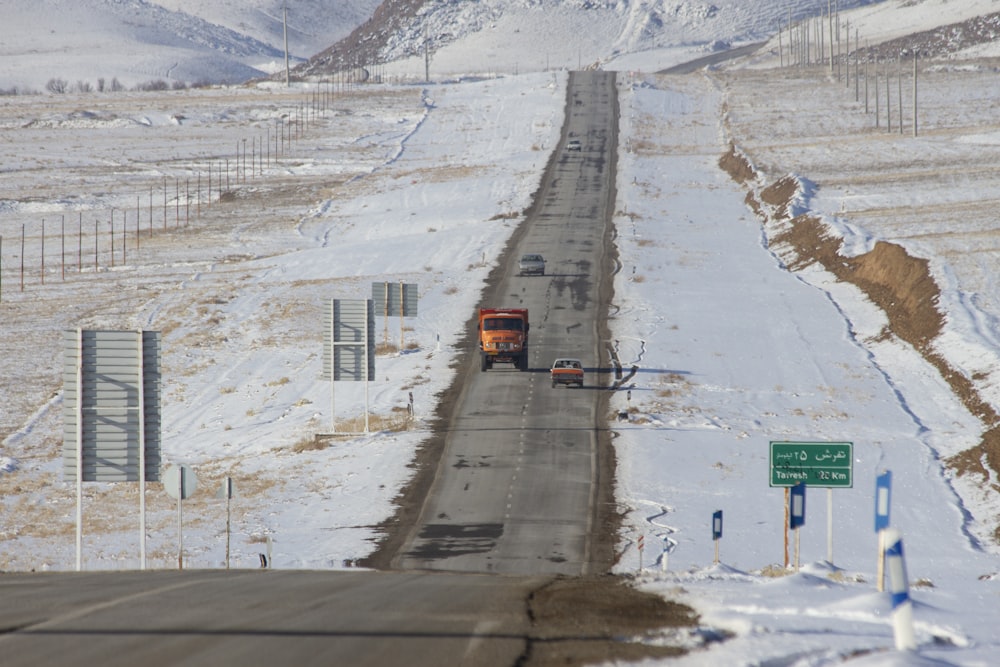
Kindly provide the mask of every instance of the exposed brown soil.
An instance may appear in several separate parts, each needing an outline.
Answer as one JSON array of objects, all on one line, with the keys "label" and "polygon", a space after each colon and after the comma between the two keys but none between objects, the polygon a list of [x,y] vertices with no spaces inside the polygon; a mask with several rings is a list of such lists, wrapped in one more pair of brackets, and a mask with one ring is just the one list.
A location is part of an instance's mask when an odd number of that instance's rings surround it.
[{"label": "exposed brown soil", "polygon": [[[781,252],[790,270],[799,270],[816,262],[839,280],[855,285],[886,314],[889,323],[883,335],[896,337],[910,345],[935,367],[970,412],[982,421],[985,431],[979,444],[944,461],[958,474],[978,474],[989,480],[992,476],[988,470],[1000,470],[1000,416],[992,406],[980,396],[971,380],[953,368],[932,349],[932,343],[942,332],[943,316],[938,307],[940,290],[930,274],[927,260],[910,256],[902,246],[887,242],[877,242],[871,251],[854,257],[845,257],[840,253],[843,242],[829,234],[820,220],[807,214],[788,219],[789,206],[797,188],[794,178],[784,177],[760,190],[758,202],[752,190],[747,193],[748,204],[760,216],[769,216],[775,220],[787,220],[787,229],[772,239],[772,247]],[[732,145],[729,151],[719,160],[719,164],[737,183],[746,184],[751,181],[752,167]],[[1000,543],[1000,525],[993,529],[994,538]],[[993,491],[1000,492],[1000,486],[992,484]]]},{"label": "exposed brown soil", "polygon": [[727,173],[738,183],[743,184],[754,179],[757,176],[754,170],[744,157],[737,152],[735,146],[731,144],[729,151],[724,154],[720,157],[719,164],[720,168]]},{"label": "exposed brown soil", "polygon": [[539,667],[557,665],[579,665],[613,661],[633,661],[652,658],[675,657],[686,651],[676,646],[644,644],[641,639],[661,636],[665,628],[692,628],[697,625],[698,618],[688,607],[668,601],[657,595],[639,592],[619,577],[598,576],[557,579],[533,593],[528,601],[528,610],[534,629],[529,639],[526,653],[519,665],[523,667]]}]

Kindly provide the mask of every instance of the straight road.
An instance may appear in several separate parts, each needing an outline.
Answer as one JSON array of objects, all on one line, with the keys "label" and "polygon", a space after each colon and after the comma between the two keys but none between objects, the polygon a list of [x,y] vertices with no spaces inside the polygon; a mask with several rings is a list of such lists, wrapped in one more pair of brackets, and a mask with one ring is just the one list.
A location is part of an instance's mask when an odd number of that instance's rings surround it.
[{"label": "straight road", "polygon": [[[612,215],[617,109],[614,72],[573,72],[570,77],[563,139],[539,189],[535,205],[509,252],[513,259],[484,307],[528,308],[530,322],[529,371],[522,372],[509,365],[498,365],[482,373],[478,361],[465,370],[462,391],[454,411],[437,476],[416,526],[392,563],[395,568],[531,574],[577,575],[592,572],[592,544],[599,472],[597,436],[605,416],[598,413],[598,394],[606,383],[601,369],[598,325],[605,305],[600,293],[611,272],[605,241]],[[588,371],[584,389],[549,386],[548,367],[556,357],[579,357]],[[526,252],[539,252],[548,260],[545,276],[518,276],[515,258]],[[567,150],[569,141],[579,142],[579,150]]]}]

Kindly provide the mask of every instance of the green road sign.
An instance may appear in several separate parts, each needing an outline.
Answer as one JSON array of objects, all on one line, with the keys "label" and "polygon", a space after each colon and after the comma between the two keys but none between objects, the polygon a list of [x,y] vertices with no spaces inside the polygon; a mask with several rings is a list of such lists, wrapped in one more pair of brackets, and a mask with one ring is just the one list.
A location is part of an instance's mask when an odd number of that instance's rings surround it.
[{"label": "green road sign", "polygon": [[790,487],[800,482],[812,487],[849,488],[853,487],[853,442],[777,442],[771,441],[770,446],[770,487]]}]

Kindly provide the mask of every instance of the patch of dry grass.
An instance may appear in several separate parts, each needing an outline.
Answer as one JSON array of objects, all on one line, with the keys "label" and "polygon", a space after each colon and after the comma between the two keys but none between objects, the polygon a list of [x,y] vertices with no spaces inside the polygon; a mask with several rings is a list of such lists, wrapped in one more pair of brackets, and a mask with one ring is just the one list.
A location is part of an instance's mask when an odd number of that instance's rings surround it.
[{"label": "patch of dry grass", "polygon": [[397,344],[383,341],[384,342],[376,344],[375,353],[378,356],[389,356],[397,354],[399,352],[399,348]]},{"label": "patch of dry grass", "polygon": [[662,387],[656,390],[656,396],[662,398],[675,398],[681,395],[689,393],[692,384],[683,375],[676,373],[669,373],[660,376],[659,381]]},{"label": "patch of dry grass", "polygon": [[837,570],[828,574],[828,579],[840,583],[865,583],[866,579],[859,573],[850,574],[842,570]]},{"label": "patch of dry grass", "polygon": [[[303,437],[291,446],[290,450],[294,453],[303,453],[313,451],[322,451],[328,448],[332,442],[339,437],[346,438],[355,437],[359,434],[365,432],[365,416],[358,416],[350,419],[336,421],[336,433]],[[395,407],[391,415],[368,415],[368,433],[385,432],[400,432],[408,430],[412,425],[412,421],[405,407]]]},{"label": "patch of dry grass", "polygon": [[504,212],[496,214],[490,218],[491,221],[506,220],[510,220],[519,218],[522,214],[518,212]]}]

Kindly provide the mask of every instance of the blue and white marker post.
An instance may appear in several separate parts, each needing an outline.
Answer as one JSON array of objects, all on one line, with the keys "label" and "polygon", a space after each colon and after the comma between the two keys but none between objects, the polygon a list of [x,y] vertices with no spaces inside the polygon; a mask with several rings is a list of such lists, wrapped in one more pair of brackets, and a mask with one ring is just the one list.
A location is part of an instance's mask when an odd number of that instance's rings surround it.
[{"label": "blue and white marker post", "polygon": [[885,567],[885,530],[889,528],[890,520],[891,480],[892,476],[891,471],[886,471],[877,477],[876,482],[875,509],[875,531],[878,536],[877,590],[880,592],[884,591]]},{"label": "blue and white marker post", "polygon": [[720,559],[719,556],[719,549],[723,531],[722,529],[723,523],[723,514],[722,510],[718,510],[713,513],[712,524],[712,536],[715,546],[714,564],[718,564]]},{"label": "blue and white marker post", "polygon": [[806,484],[799,482],[790,488],[790,519],[789,526],[794,532],[794,563],[795,571],[798,572],[800,563],[800,542],[799,529],[805,522],[805,496]]},{"label": "blue and white marker post", "polygon": [[912,613],[912,605],[909,595],[908,582],[905,564],[901,534],[897,529],[889,528],[884,531],[886,544],[885,557],[888,574],[892,605],[893,625],[896,649],[900,651],[915,650],[917,645],[914,633]]}]

